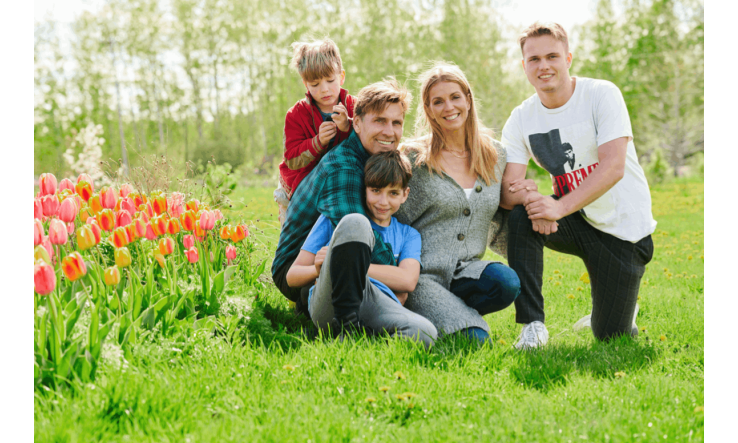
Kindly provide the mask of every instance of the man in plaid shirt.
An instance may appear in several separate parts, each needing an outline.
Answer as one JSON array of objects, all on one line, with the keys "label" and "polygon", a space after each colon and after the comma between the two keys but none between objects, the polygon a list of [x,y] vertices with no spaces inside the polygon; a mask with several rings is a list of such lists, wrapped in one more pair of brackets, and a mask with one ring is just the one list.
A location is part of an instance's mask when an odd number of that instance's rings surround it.
[{"label": "man in plaid shirt", "polygon": [[[298,187],[291,200],[272,265],[272,276],[277,287],[288,299],[296,303],[297,312],[307,315],[307,298],[310,285],[302,288],[291,288],[286,281],[286,275],[314,224],[321,214],[330,219],[334,229],[345,215],[356,213],[366,215],[363,203],[364,187],[363,179],[365,163],[372,154],[397,149],[402,133],[405,113],[410,106],[411,94],[394,79],[389,79],[366,86],[357,95],[354,110],[353,131],[349,138],[328,153]],[[370,249],[365,243],[353,242],[334,248],[330,259],[332,264],[333,302],[337,325],[354,324],[364,289],[369,264],[396,265],[391,246],[383,242],[378,232],[374,231],[374,247]]]}]

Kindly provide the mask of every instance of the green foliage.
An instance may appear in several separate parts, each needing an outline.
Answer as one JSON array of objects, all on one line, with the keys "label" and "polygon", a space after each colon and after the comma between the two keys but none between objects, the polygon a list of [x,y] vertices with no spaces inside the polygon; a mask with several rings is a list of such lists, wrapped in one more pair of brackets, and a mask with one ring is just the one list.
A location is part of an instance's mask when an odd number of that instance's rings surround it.
[{"label": "green foliage", "polygon": [[651,185],[661,183],[673,176],[673,170],[669,165],[661,149],[656,149],[651,153],[651,157],[649,160],[643,167],[645,173],[648,181]]},{"label": "green foliage", "polygon": [[237,167],[243,163],[245,159],[245,152],[243,148],[236,143],[225,139],[220,139],[216,140],[203,140],[197,145],[194,151],[192,161],[202,168],[206,168],[208,164],[214,161],[217,165],[227,163],[233,167]]}]

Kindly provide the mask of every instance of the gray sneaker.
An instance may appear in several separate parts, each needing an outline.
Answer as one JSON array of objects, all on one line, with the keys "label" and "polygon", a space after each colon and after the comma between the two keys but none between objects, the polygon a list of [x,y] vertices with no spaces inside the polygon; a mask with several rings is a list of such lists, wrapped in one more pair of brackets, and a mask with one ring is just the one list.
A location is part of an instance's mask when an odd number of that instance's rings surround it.
[{"label": "gray sneaker", "polygon": [[[586,328],[591,328],[591,313],[586,315],[576,322],[573,326],[573,331],[579,331]],[[639,311],[639,306],[637,302],[636,304],[635,311],[633,316],[632,323],[632,330],[636,332],[632,335],[637,335],[638,328],[636,324],[636,318]]]},{"label": "gray sneaker", "polygon": [[534,322],[524,325],[521,333],[519,337],[519,340],[515,347],[518,349],[529,349],[541,347],[547,344],[549,336],[546,326],[541,321],[534,321]]}]

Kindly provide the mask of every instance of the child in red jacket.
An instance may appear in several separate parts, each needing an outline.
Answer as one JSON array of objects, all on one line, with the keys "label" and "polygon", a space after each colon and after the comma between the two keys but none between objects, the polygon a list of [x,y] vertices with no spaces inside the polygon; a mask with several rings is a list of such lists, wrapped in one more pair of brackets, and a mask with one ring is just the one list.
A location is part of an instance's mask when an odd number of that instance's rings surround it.
[{"label": "child in red jacket", "polygon": [[290,198],[302,180],[318,163],[325,154],[348,137],[351,129],[354,106],[354,100],[342,86],[345,80],[345,74],[337,45],[329,38],[309,43],[299,42],[293,43],[293,64],[298,71],[306,88],[306,98],[299,101],[287,111],[284,130],[284,157],[279,166],[280,183],[273,195],[279,205],[279,222],[283,225]]}]

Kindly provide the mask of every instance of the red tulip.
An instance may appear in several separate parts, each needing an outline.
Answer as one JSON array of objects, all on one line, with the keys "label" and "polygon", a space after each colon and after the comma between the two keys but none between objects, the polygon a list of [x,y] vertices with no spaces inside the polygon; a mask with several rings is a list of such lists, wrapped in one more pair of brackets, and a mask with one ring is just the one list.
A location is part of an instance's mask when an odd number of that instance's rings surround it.
[{"label": "red tulip", "polygon": [[138,213],[137,211],[134,217],[135,218],[141,219],[144,223],[148,223],[150,220],[149,216],[144,212],[143,211],[139,211]]},{"label": "red tulip", "polygon": [[67,227],[65,223],[60,220],[56,219],[52,219],[49,226],[49,238],[52,244],[58,245],[67,243],[68,237]]},{"label": "red tulip", "polygon": [[97,243],[95,235],[92,230],[91,225],[83,225],[77,232],[77,246],[79,250],[83,251],[89,249]]},{"label": "red tulip", "polygon": [[136,229],[135,224],[131,223],[131,224],[125,226],[124,229],[125,229],[129,239],[130,244],[139,238]]},{"label": "red tulip", "polygon": [[232,245],[228,245],[226,248],[226,257],[228,261],[228,265],[229,264],[237,257],[237,252],[236,248]]},{"label": "red tulip", "polygon": [[184,235],[183,238],[183,245],[185,249],[188,249],[194,246],[194,237],[191,235]]},{"label": "red tulip", "polygon": [[188,231],[193,231],[195,228],[196,217],[195,212],[191,210],[186,210],[180,217],[182,223],[182,228]]},{"label": "red tulip", "polygon": [[116,221],[115,216],[112,210],[108,209],[103,209],[97,216],[98,223],[102,230],[110,232],[116,227]]},{"label": "red tulip", "polygon": [[132,192],[133,192],[133,186],[128,183],[123,183],[125,184],[121,185],[120,190],[119,192],[121,197],[125,198],[126,197]]},{"label": "red tulip", "polygon": [[57,179],[53,174],[49,173],[45,173],[40,175],[39,180],[39,186],[41,195],[52,195],[56,193],[57,189]]},{"label": "red tulip", "polygon": [[94,190],[94,184],[93,180],[88,174],[84,173],[83,173],[78,176],[77,180],[77,184],[78,184],[82,181],[84,181],[88,183],[93,190]]},{"label": "red tulip", "polygon": [[100,198],[102,206],[107,209],[111,209],[115,208],[117,201],[117,196],[113,189],[109,187],[103,187],[100,192]]},{"label": "red tulip", "polygon": [[46,195],[41,198],[43,213],[43,215],[48,217],[56,215],[60,205],[59,201],[55,195]]},{"label": "red tulip", "polygon": [[231,234],[231,240],[235,243],[237,243],[241,241],[248,236],[248,232],[244,225],[237,225],[230,230]]},{"label": "red tulip", "polygon": [[142,220],[139,218],[133,220],[132,224],[135,228],[137,238],[141,238],[146,236],[146,223]]},{"label": "red tulip", "polygon": [[34,266],[34,290],[40,295],[46,295],[50,293],[54,290],[56,283],[56,277],[54,269],[52,266],[42,260],[38,260]]},{"label": "red tulip", "polygon": [[147,222],[146,227],[146,231],[145,235],[147,240],[152,240],[156,239],[157,235],[154,231],[151,224]]},{"label": "red tulip", "polygon": [[116,218],[116,227],[119,227],[126,226],[132,222],[132,217],[130,213],[126,210],[122,209],[117,213]]},{"label": "red tulip", "polygon": [[196,263],[199,259],[199,254],[197,248],[193,247],[192,247],[185,251],[185,254],[187,258],[190,263]]},{"label": "red tulip", "polygon": [[99,243],[101,239],[101,230],[97,222],[94,218],[90,217],[87,224],[89,225],[95,237],[95,244]]},{"label": "red tulip", "polygon": [[150,204],[146,203],[138,206],[139,211],[144,212],[149,218],[150,219],[154,217],[154,212]]},{"label": "red tulip", "polygon": [[117,227],[113,232],[111,237],[114,245],[118,248],[124,247],[130,243],[128,235],[124,227]]},{"label": "red tulip", "polygon": [[70,281],[74,281],[78,279],[86,274],[86,266],[82,257],[78,252],[74,252],[62,260],[62,269],[65,275]]},{"label": "red tulip", "polygon": [[152,206],[155,213],[157,214],[161,214],[167,211],[167,201],[165,197],[163,196],[158,196],[153,198]]},{"label": "red tulip", "polygon": [[44,217],[43,207],[42,200],[39,198],[35,198],[34,201],[34,218],[37,219],[43,219]]},{"label": "red tulip", "polygon": [[42,222],[38,219],[34,219],[34,246],[38,246],[39,245],[43,242],[44,238],[44,230]]},{"label": "red tulip", "polygon": [[209,230],[213,229],[215,221],[214,213],[210,211],[203,211],[200,217],[200,227],[205,230]]},{"label": "red tulip", "polygon": [[73,222],[77,216],[78,210],[77,204],[73,198],[67,198],[60,204],[58,215],[61,220],[67,223]]},{"label": "red tulip", "polygon": [[134,201],[134,205],[139,209],[141,205],[145,203],[145,202],[141,195],[136,192],[132,192],[127,195],[127,197]]},{"label": "red tulip", "polygon": [[172,235],[177,234],[181,230],[179,222],[180,221],[176,218],[172,218],[174,219],[169,220],[167,224],[167,233],[171,234]]},{"label": "red tulip", "polygon": [[84,181],[79,181],[75,187],[75,192],[86,201],[87,201],[92,197],[93,191],[92,185],[88,182]]},{"label": "red tulip", "polygon": [[67,190],[74,192],[74,186],[73,182],[69,179],[67,178],[63,178],[59,184],[59,189],[60,191]]},{"label": "red tulip", "polygon": [[171,254],[174,250],[174,242],[172,238],[163,238],[159,241],[158,245],[159,251],[162,255],[167,255]]},{"label": "red tulip", "polygon": [[189,201],[186,204],[186,208],[187,210],[191,210],[196,213],[199,209],[200,203],[198,200],[194,199]]}]

